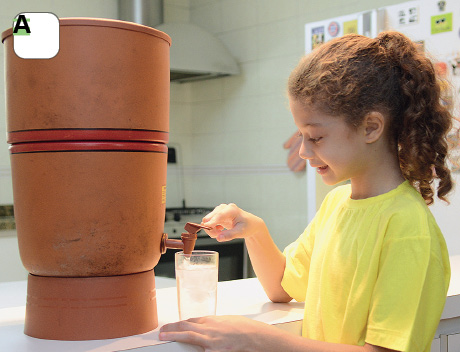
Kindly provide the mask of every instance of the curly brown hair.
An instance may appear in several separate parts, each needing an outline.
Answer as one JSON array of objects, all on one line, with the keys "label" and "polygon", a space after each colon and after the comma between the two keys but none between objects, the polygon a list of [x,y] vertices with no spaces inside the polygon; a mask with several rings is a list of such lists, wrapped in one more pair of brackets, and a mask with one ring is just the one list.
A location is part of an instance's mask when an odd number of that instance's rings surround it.
[{"label": "curly brown hair", "polygon": [[325,113],[332,115],[343,116],[349,125],[356,128],[360,125],[365,115],[372,111],[379,111],[389,119],[388,137],[398,153],[401,170],[404,176],[421,194],[428,205],[433,203],[433,181],[438,178],[437,197],[447,202],[446,196],[452,188],[452,180],[446,162],[448,150],[446,136],[451,127],[452,117],[448,109],[442,104],[440,86],[431,60],[408,38],[399,32],[388,31],[380,33],[375,39],[355,34],[349,34],[325,43],[303,58],[290,75],[288,83],[288,92],[289,96],[308,105],[313,105]]}]

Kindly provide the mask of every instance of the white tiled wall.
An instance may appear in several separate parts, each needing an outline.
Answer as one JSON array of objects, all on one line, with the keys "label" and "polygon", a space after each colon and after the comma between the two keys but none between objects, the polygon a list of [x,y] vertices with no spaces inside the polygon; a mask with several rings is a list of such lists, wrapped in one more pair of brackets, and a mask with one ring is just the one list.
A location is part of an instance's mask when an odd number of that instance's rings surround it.
[{"label": "white tiled wall", "polygon": [[165,0],[164,3],[163,15],[167,20],[169,22],[189,22],[189,15],[190,13],[189,9],[190,5],[190,0]]},{"label": "white tiled wall", "polygon": [[18,242],[17,238],[14,231],[8,231],[8,236],[0,236],[0,282],[26,280],[28,274],[21,262],[19,253]]}]

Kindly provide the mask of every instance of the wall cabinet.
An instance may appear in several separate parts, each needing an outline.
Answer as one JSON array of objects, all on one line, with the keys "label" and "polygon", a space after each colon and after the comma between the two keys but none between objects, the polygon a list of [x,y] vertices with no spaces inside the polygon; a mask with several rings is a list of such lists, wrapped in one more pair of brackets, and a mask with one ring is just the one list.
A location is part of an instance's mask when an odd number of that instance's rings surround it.
[{"label": "wall cabinet", "polygon": [[447,335],[447,351],[450,352],[460,352],[460,333],[457,334]]},{"label": "wall cabinet", "polygon": [[443,335],[433,340],[431,348],[431,352],[460,352],[460,333],[454,333],[456,334]]},{"label": "wall cabinet", "polygon": [[440,352],[440,338],[435,338],[432,343],[430,352]]}]

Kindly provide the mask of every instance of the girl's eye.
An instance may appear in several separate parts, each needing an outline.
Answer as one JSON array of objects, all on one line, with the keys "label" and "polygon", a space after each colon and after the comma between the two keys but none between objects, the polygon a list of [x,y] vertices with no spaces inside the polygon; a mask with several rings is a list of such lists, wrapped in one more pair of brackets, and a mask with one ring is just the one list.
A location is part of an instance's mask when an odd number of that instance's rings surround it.
[{"label": "girl's eye", "polygon": [[302,134],[300,130],[298,131],[297,132],[297,137],[302,137]]},{"label": "girl's eye", "polygon": [[323,138],[321,137],[317,137],[319,138],[309,138],[309,141],[316,144],[317,143]]}]

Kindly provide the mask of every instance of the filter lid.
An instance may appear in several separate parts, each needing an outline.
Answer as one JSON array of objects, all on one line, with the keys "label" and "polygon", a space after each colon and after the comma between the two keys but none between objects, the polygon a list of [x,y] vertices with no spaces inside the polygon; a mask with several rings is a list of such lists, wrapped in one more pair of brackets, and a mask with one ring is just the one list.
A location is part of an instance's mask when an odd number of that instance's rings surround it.
[{"label": "filter lid", "polygon": [[[76,17],[74,18],[60,18],[59,20],[60,26],[88,26],[109,27],[140,32],[160,38],[166,41],[171,46],[171,38],[165,33],[156,29],[143,25],[125,21],[109,19],[99,18],[92,18]],[[2,44],[5,39],[13,34],[13,28],[10,28],[1,33],[1,38]]]}]

